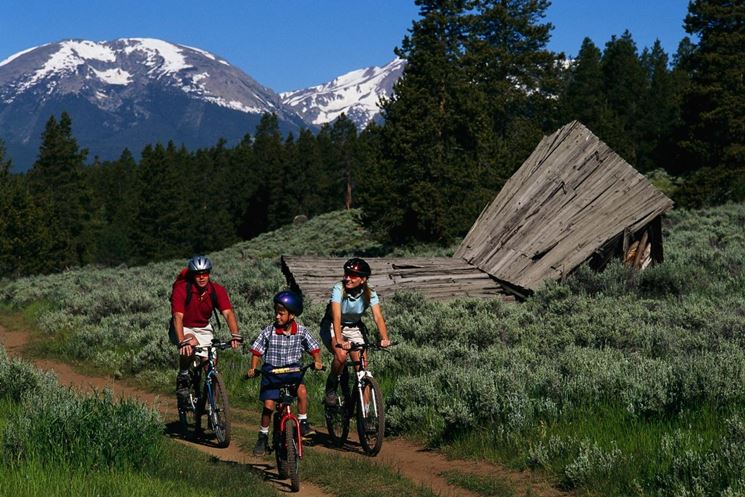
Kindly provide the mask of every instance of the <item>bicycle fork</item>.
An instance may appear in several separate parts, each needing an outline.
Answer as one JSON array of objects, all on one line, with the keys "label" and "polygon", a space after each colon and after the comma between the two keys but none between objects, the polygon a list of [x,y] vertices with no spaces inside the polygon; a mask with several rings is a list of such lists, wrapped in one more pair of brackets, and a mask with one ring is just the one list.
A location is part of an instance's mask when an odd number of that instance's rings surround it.
[{"label": "bicycle fork", "polygon": [[368,393],[369,400],[365,398],[364,383],[364,379],[373,376],[368,370],[356,372],[357,378],[356,384],[359,398],[360,400],[360,408],[362,412],[362,416],[366,419],[371,409],[373,413],[378,413],[378,407],[375,398]]}]

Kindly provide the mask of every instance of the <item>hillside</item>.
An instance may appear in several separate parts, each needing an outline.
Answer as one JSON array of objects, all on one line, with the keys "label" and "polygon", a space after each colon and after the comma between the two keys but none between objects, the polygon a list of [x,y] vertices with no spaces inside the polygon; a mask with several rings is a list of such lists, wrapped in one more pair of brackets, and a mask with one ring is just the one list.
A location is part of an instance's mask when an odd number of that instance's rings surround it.
[{"label": "hillside", "polygon": [[[503,461],[520,468],[540,468],[553,474],[561,488],[586,490],[604,495],[679,495],[679,490],[697,485],[703,496],[744,491],[740,477],[745,467],[745,422],[740,408],[745,402],[745,283],[745,204],[732,204],[699,211],[676,210],[665,220],[666,262],[637,275],[617,264],[598,275],[583,266],[563,284],[553,284],[520,305],[468,300],[445,303],[427,302],[412,294],[385,296],[384,311],[392,337],[400,343],[388,354],[376,354],[371,361],[386,391],[388,421],[392,433],[414,435],[457,455]],[[167,296],[171,283],[183,260],[130,268],[86,269],[3,282],[0,299],[13,309],[23,310],[49,340],[46,352],[124,376],[147,376],[165,391],[172,387],[174,352],[166,340]],[[276,260],[281,253],[328,255],[383,252],[356,223],[353,213],[337,212],[273,232],[210,255],[215,263],[214,278],[229,288],[243,332],[252,338],[271,317],[270,297],[285,284]],[[316,332],[324,304],[314,304],[301,316]],[[255,404],[255,392],[237,388],[230,393],[238,404]],[[227,381],[234,385],[246,361],[225,366],[234,376]],[[321,398],[321,382],[310,385],[311,397]]]}]

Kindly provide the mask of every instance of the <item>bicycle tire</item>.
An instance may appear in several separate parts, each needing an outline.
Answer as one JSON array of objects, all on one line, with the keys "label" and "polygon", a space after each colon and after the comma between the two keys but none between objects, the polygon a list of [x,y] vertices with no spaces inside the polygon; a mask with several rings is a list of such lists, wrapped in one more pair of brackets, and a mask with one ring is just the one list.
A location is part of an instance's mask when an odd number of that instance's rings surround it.
[{"label": "bicycle tire", "polygon": [[290,485],[293,492],[298,492],[300,488],[300,460],[298,454],[297,440],[296,433],[296,427],[292,422],[286,424],[285,436],[287,472],[287,476],[290,480]]},{"label": "bicycle tire", "polygon": [[374,456],[379,452],[382,447],[385,428],[385,419],[384,406],[382,392],[376,379],[369,376],[362,379],[363,391],[370,389],[370,401],[368,407],[368,414],[366,418],[364,414],[361,403],[363,399],[358,397],[357,414],[357,429],[360,442],[364,452],[370,456]]},{"label": "bicycle tire", "polygon": [[192,381],[189,386],[189,396],[191,400],[191,406],[187,407],[179,405],[178,410],[181,432],[184,437],[188,436],[190,427],[196,427],[198,405],[199,403],[198,397],[196,394],[197,391]]},{"label": "bicycle tire", "polygon": [[225,448],[230,445],[231,430],[230,415],[230,409],[227,394],[221,376],[215,371],[213,376],[210,403],[210,411],[208,419],[208,423],[216,438],[218,447]]},{"label": "bicycle tire", "polygon": [[[324,411],[327,430],[333,445],[337,447],[342,447],[348,438],[350,418],[347,405],[344,404],[340,405],[338,404],[333,406],[325,405]],[[341,392],[336,393],[341,395]]]},{"label": "bicycle tire", "polygon": [[280,416],[275,412],[274,419],[274,427],[273,442],[277,467],[278,477],[280,479],[286,479],[288,476],[288,470],[286,450],[286,446],[284,438],[284,432],[280,432]]}]

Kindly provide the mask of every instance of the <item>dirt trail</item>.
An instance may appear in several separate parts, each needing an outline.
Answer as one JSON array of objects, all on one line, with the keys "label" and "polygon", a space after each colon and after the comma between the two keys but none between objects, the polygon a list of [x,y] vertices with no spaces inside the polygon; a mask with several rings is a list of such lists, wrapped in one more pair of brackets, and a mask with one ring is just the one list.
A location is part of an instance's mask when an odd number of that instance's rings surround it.
[{"label": "dirt trail", "polygon": [[[449,484],[440,473],[453,470],[484,476],[503,481],[513,488],[515,496],[532,495],[539,497],[569,496],[537,478],[528,471],[520,472],[482,462],[449,459],[435,451],[431,451],[400,438],[387,438],[375,461],[392,468],[416,484],[429,488],[442,497],[476,497],[473,493]],[[57,375],[61,384],[68,385],[82,391],[110,389],[115,397],[136,398],[160,411],[167,423],[175,423],[177,415],[173,398],[161,396],[126,385],[110,377],[87,376],[79,373],[66,363],[45,359],[35,359],[33,364],[42,369],[52,371]],[[253,471],[259,472],[281,492],[291,492],[286,481],[276,480],[276,472],[272,462],[267,459],[255,457],[241,450],[235,443],[224,449],[183,441],[193,447],[223,460],[245,465]],[[0,342],[11,357],[22,357],[24,349],[31,337],[30,333],[23,331],[9,331],[0,324]],[[310,450],[332,451],[351,457],[366,458],[353,438],[347,445],[348,450],[329,448],[322,443],[314,445]],[[300,492],[295,495],[309,497],[326,497],[330,495],[315,485],[303,480]],[[319,439],[326,438],[319,429]]]}]

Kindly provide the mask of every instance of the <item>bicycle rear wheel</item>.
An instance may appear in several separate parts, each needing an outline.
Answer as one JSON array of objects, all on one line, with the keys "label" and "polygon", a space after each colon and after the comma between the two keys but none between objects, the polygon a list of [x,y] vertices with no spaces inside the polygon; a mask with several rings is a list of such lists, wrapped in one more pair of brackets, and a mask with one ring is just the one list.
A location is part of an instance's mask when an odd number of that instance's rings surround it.
[{"label": "bicycle rear wheel", "polygon": [[190,427],[195,427],[198,418],[197,413],[199,406],[199,397],[193,381],[189,384],[189,393],[188,400],[182,404],[179,400],[178,410],[181,433],[184,437],[188,436]]},{"label": "bicycle rear wheel", "polygon": [[222,448],[228,447],[230,443],[231,427],[229,416],[230,411],[227,394],[221,376],[215,371],[212,377],[211,394],[209,399],[210,405],[210,410],[208,418],[208,422],[217,440],[217,445]]},{"label": "bicycle rear wheel", "polygon": [[347,439],[349,431],[349,421],[348,406],[342,400],[344,395],[340,392],[337,392],[339,401],[336,405],[325,405],[325,417],[328,433],[334,446],[339,447],[343,446]]},{"label": "bicycle rear wheel", "polygon": [[383,442],[385,427],[385,420],[383,399],[382,392],[375,378],[371,377],[366,377],[362,379],[363,391],[368,394],[369,402],[366,411],[361,404],[364,402],[364,398],[358,398],[357,413],[357,430],[361,445],[364,451],[367,455],[374,456],[380,451]]},{"label": "bicycle rear wheel", "polygon": [[290,480],[292,492],[298,492],[300,488],[300,460],[298,456],[298,452],[296,432],[296,428],[293,423],[286,424],[285,437],[287,473]]}]

